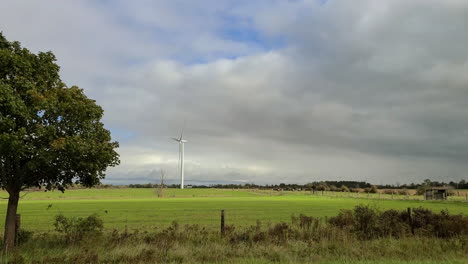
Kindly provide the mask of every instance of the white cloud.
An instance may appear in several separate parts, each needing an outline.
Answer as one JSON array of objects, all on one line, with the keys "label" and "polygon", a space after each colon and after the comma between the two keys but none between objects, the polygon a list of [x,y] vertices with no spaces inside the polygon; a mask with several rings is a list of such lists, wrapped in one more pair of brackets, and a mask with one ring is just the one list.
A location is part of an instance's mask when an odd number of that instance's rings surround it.
[{"label": "white cloud", "polygon": [[[417,181],[427,178],[446,180],[466,178],[468,151],[468,111],[465,106],[467,101],[468,37],[463,33],[467,26],[468,6],[467,1],[405,0],[371,1],[327,1],[324,5],[314,0],[302,1],[214,1],[190,3],[176,1],[104,2],[79,1],[71,2],[55,1],[45,6],[42,2],[4,1],[8,8],[0,8],[0,23],[7,38],[20,41],[33,50],[53,50],[62,68],[62,75],[66,83],[80,85],[105,108],[105,124],[116,132],[131,134],[129,138],[121,138],[122,165],[109,170],[109,180],[116,182],[147,181],[153,179],[158,168],[166,169],[171,180],[176,180],[177,146],[168,139],[177,135],[186,119],[187,180],[202,182],[303,182],[326,179],[352,179],[376,182]],[[243,38],[227,33],[231,28],[249,31],[253,36]],[[272,42],[279,39],[284,43],[277,49],[263,48]]]}]

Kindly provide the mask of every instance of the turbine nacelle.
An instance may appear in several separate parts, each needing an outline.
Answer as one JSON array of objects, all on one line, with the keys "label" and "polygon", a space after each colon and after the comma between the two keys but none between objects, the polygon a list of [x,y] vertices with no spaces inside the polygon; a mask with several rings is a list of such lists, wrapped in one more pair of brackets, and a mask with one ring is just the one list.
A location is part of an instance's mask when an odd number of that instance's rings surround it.
[{"label": "turbine nacelle", "polygon": [[174,139],[172,140],[176,141],[180,143],[187,143],[188,141],[184,139],[172,138],[170,139]]}]

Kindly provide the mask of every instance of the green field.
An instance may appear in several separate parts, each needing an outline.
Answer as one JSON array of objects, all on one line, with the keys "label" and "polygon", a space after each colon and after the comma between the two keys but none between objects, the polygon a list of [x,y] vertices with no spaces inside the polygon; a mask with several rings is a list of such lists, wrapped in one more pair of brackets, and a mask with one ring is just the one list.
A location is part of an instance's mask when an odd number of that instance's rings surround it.
[{"label": "green field", "polygon": [[[323,217],[336,215],[340,209],[349,209],[359,204],[368,204],[383,209],[404,209],[408,207],[424,207],[437,211],[447,209],[450,213],[468,215],[468,203],[448,201],[442,202],[411,200],[372,199],[360,198],[311,195],[307,192],[276,192],[253,190],[197,189],[165,189],[164,198],[157,198],[154,189],[143,189],[114,188],[110,189],[83,189],[69,190],[64,193],[58,191],[50,192],[39,191],[26,193],[20,201],[18,213],[22,214],[22,227],[27,230],[40,231],[46,231],[53,230],[53,220],[54,216],[61,213],[67,216],[86,216],[95,213],[102,217],[106,229],[129,229],[150,230],[167,227],[173,220],[182,225],[189,224],[198,224],[211,228],[218,228],[220,211],[225,208],[227,223],[239,226],[254,225],[257,220],[273,223],[290,220],[292,214],[305,214],[310,216]],[[3,199],[0,203],[0,217],[4,219],[7,200]],[[1,192],[0,197],[7,197],[6,192]]]}]

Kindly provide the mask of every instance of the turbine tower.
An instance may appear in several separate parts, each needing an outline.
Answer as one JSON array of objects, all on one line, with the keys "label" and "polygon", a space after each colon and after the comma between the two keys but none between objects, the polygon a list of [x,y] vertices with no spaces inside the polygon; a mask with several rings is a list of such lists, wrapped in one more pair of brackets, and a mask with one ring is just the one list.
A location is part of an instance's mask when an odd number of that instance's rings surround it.
[{"label": "turbine tower", "polygon": [[188,140],[183,139],[183,134],[184,128],[183,128],[181,133],[180,138],[171,138],[174,140],[178,142],[179,142],[179,161],[180,171],[181,183],[180,188],[183,189],[184,189],[184,143],[188,142],[186,141]]}]

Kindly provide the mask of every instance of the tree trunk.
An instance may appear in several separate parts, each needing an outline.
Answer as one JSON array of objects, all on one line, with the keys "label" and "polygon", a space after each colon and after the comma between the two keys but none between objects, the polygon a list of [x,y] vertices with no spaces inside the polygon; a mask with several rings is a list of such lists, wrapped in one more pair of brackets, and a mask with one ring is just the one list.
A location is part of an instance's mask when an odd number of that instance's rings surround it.
[{"label": "tree trunk", "polygon": [[4,243],[4,250],[5,252],[9,251],[13,249],[15,245],[16,230],[15,226],[16,216],[19,199],[19,192],[10,192],[9,196],[8,205],[5,224]]}]

